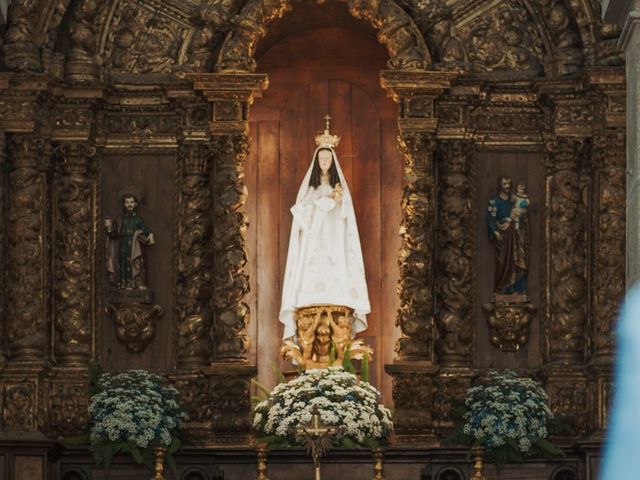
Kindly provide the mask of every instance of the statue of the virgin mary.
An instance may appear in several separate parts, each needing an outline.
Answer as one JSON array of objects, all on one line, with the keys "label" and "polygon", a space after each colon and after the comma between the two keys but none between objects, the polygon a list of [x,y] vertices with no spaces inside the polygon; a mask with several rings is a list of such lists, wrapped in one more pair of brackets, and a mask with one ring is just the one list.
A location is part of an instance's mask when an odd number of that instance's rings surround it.
[{"label": "statue of the virgin mary", "polygon": [[336,305],[349,307],[353,310],[351,330],[354,335],[367,328],[366,315],[371,312],[365,276],[363,258],[351,195],[334,149],[339,141],[339,137],[329,133],[329,117],[323,134],[316,136],[317,148],[298,192],[295,205],[291,209],[293,219],[286,265],[279,319],[284,325],[284,339],[296,336],[296,309],[318,305]]}]

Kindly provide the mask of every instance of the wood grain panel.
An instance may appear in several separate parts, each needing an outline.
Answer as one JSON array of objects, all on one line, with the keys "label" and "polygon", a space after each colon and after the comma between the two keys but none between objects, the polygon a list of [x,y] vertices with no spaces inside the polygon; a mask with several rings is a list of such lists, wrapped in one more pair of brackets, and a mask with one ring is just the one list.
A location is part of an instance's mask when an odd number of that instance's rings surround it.
[{"label": "wood grain panel", "polygon": [[[478,285],[475,363],[477,367],[506,368],[535,368],[539,366],[541,349],[540,339],[541,277],[542,228],[543,216],[544,188],[542,154],[513,152],[483,152],[478,155],[477,174],[477,212],[477,250],[478,254],[476,262]],[[525,182],[531,203],[529,211],[531,232],[530,263],[527,281],[527,292],[532,302],[538,307],[538,312],[533,319],[528,343],[521,351],[514,353],[502,352],[491,344],[489,340],[485,314],[482,309],[482,304],[489,301],[493,290],[493,280],[495,265],[495,253],[488,239],[485,213],[489,200],[497,192],[497,177],[504,174],[512,178],[514,187],[520,181]]]},{"label": "wood grain panel", "polygon": [[[103,311],[100,316],[101,348],[100,357],[105,370],[126,370],[134,368],[143,368],[153,370],[174,368],[174,352],[175,348],[173,314],[173,245],[175,184],[175,157],[171,155],[105,155],[103,159],[102,171],[100,235],[105,235],[102,226],[105,217],[116,218],[122,214],[121,202],[118,196],[124,186],[133,186],[143,195],[137,210],[154,234],[156,244],[147,249],[148,275],[148,284],[154,295],[154,301],[164,309],[164,315],[158,320],[155,337],[141,354],[132,354],[116,339],[112,320]],[[101,267],[102,271],[102,305],[107,306],[111,288],[104,264],[104,252],[98,252],[102,257]]]},{"label": "wood grain panel", "polygon": [[[250,147],[245,166],[245,183],[247,188],[248,194],[245,206],[247,216],[250,220],[247,232],[246,242],[248,262],[246,267],[249,278],[250,291],[246,298],[246,301],[250,308],[251,316],[254,317],[257,311],[257,264],[258,252],[257,235],[258,227],[257,223],[258,199],[258,191],[257,187],[258,183],[258,155],[259,145],[258,141],[259,131],[258,122],[250,123],[249,132]],[[249,357],[253,362],[257,361],[257,351],[258,323],[252,317],[248,326],[248,334],[252,340],[250,346]]]}]

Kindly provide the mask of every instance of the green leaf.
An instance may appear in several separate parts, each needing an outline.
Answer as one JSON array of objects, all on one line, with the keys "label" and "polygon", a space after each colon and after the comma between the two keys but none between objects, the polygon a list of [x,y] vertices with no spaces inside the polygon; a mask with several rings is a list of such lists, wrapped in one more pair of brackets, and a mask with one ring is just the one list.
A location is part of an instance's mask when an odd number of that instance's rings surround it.
[{"label": "green leaf", "polygon": [[560,456],[564,456],[564,451],[562,450],[546,439],[538,439],[535,444],[543,453],[548,455],[551,457]]},{"label": "green leaf", "polygon": [[180,449],[182,445],[182,441],[178,437],[174,436],[173,438],[172,436],[172,441],[167,450],[169,454],[173,454],[179,450]]},{"label": "green leaf", "polygon": [[349,438],[346,437],[342,439],[342,446],[347,449],[351,449],[355,448],[356,444]]},{"label": "green leaf", "polygon": [[[270,391],[262,384],[256,380],[254,379],[251,380],[251,381],[259,390],[261,392],[266,396],[268,397],[270,395]],[[259,398],[261,397],[257,397],[255,398]]]},{"label": "green leaf", "polygon": [[336,360],[336,345],[334,341],[332,341],[331,344],[331,346],[329,354],[329,365],[332,367]]},{"label": "green leaf", "polygon": [[271,362],[271,367],[274,373],[275,373],[279,383],[285,383],[286,379],[278,366],[275,362]]},{"label": "green leaf", "polygon": [[365,351],[361,362],[361,368],[360,377],[362,381],[369,382],[369,359],[368,352]]},{"label": "green leaf", "polygon": [[348,343],[345,348],[344,353],[342,365],[344,370],[349,373],[354,374],[355,374],[355,369],[351,361],[351,345],[352,344]]}]

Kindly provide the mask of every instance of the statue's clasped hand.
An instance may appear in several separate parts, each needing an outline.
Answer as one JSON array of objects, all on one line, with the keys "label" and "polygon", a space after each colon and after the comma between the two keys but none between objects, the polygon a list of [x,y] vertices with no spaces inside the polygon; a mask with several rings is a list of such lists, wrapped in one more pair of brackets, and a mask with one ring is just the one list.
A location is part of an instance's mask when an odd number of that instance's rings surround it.
[{"label": "statue's clasped hand", "polygon": [[331,196],[336,202],[340,202],[342,199],[343,193],[343,189],[340,183],[338,183],[334,188],[332,194],[331,192]]}]

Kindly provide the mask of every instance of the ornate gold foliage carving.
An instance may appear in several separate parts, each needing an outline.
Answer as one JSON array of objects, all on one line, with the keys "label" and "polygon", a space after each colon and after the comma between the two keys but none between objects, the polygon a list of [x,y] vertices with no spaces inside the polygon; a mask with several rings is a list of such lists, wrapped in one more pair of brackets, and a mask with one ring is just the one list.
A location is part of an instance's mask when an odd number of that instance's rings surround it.
[{"label": "ornate gold foliage carving", "polygon": [[584,377],[577,375],[562,375],[559,371],[558,374],[549,379],[548,384],[546,389],[549,397],[549,407],[563,422],[567,426],[567,431],[562,435],[571,436],[582,436],[586,435],[590,432],[591,428],[590,422],[593,418],[593,413],[589,399],[590,395],[589,388]]},{"label": "ornate gold foliage carving", "polygon": [[83,380],[54,380],[50,387],[47,400],[48,422],[46,428],[49,434],[58,438],[67,438],[78,435],[84,431],[88,423],[89,419],[88,409],[89,403],[89,383],[87,378]]},{"label": "ornate gold foliage carving", "polygon": [[540,12],[545,21],[548,31],[551,35],[554,47],[553,54],[553,65],[554,73],[562,76],[573,74],[580,70],[584,62],[581,40],[578,29],[569,9],[566,5],[564,0],[538,0],[538,4]]},{"label": "ornate gold foliage carving", "polygon": [[430,52],[437,64],[447,67],[467,68],[468,61],[466,48],[459,37],[454,23],[453,10],[444,0],[401,0],[397,2],[409,11],[416,24],[427,40]]},{"label": "ornate gold foliage carving", "polygon": [[489,338],[492,344],[504,352],[514,352],[518,351],[526,345],[529,338],[532,316],[537,309],[531,302],[526,301],[526,296],[522,295],[517,295],[525,298],[518,301],[504,301],[499,298],[508,296],[496,295],[495,301],[483,304],[483,308],[487,314],[487,323],[489,327]]},{"label": "ornate gold foliage carving", "polygon": [[8,10],[8,27],[4,37],[4,45],[1,47],[4,54],[4,64],[8,69],[16,71],[27,71],[40,72],[42,69],[38,50],[34,42],[34,28],[36,24],[38,12],[38,0],[17,0],[10,2]]},{"label": "ornate gold foliage carving", "polygon": [[178,54],[186,33],[186,27],[160,12],[143,6],[135,2],[129,1],[124,3],[115,16],[111,32],[113,37],[108,49],[105,53],[105,65],[115,71],[123,71],[131,73],[147,73],[170,72],[178,62]]},{"label": "ornate gold foliage carving", "polygon": [[3,390],[2,394],[3,400],[3,429],[10,431],[30,431],[35,430],[36,426],[37,399],[36,394],[37,391],[35,382],[22,382],[18,383],[6,382],[3,386]]},{"label": "ornate gold foliage carving", "polygon": [[54,321],[56,334],[55,353],[58,360],[63,363],[87,363],[91,355],[92,291],[93,278],[92,245],[96,242],[93,234],[94,212],[94,182],[90,168],[90,162],[95,153],[95,149],[79,143],[66,143],[57,147],[58,165],[55,182],[56,200],[55,246],[54,261]]},{"label": "ornate gold foliage carving", "polygon": [[204,365],[209,363],[211,342],[210,331],[212,315],[210,301],[213,290],[212,267],[213,263],[211,210],[212,204],[210,178],[211,163],[209,146],[203,144],[187,144],[181,147],[180,156],[182,167],[179,204],[179,238],[177,275],[178,329],[178,365]]},{"label": "ornate gold foliage carving", "polygon": [[462,370],[454,369],[453,371],[447,372],[440,372],[435,379],[434,396],[432,411],[433,421],[434,427],[441,431],[454,427],[454,410],[456,403],[463,403],[467,390],[471,385],[471,376],[470,371],[463,369]]},{"label": "ornate gold foliage carving", "polygon": [[474,148],[469,142],[453,141],[442,145],[440,149],[440,185],[439,192],[440,220],[438,232],[438,242],[439,246],[437,263],[439,280],[437,288],[438,313],[437,317],[438,335],[436,350],[441,362],[448,365],[466,365],[470,363],[474,337],[474,318],[472,305],[474,256],[475,244],[473,240],[475,231],[473,208],[472,164],[474,160]]},{"label": "ornate gold foliage carving", "polygon": [[9,187],[7,225],[7,318],[9,343],[13,360],[43,359],[46,353],[47,337],[47,329],[45,313],[46,289],[44,278],[44,270],[46,266],[44,217],[46,184],[45,176],[41,171],[41,155],[47,151],[39,140],[32,134],[17,134],[12,136],[10,144],[11,172],[9,176]]},{"label": "ornate gold foliage carving", "polygon": [[502,2],[497,6],[489,11],[477,16],[459,29],[459,34],[467,48],[468,57],[472,70],[478,72],[507,71],[525,71],[534,77],[541,73],[542,65],[542,43],[534,21],[523,6],[518,2]]},{"label": "ornate gold foliage carving", "polygon": [[[391,69],[426,69],[431,63],[429,52],[419,31],[409,16],[392,0],[341,0],[346,2],[353,17],[366,19],[377,30],[380,42],[386,46],[390,57],[388,64]],[[233,30],[229,34],[221,49],[216,67],[217,72],[253,72],[256,68],[256,62],[252,57],[257,43],[266,33],[265,27],[273,21],[281,17],[292,8],[292,0],[250,0],[242,10]]]},{"label": "ornate gold foliage carving", "polygon": [[199,6],[190,19],[195,26],[195,30],[189,46],[189,49],[185,63],[185,68],[198,72],[211,71],[215,60],[214,55],[214,45],[218,44],[218,40],[221,34],[226,33],[233,25],[232,16],[238,12],[244,2],[241,0],[228,0],[226,1],[216,2],[211,5]]},{"label": "ornate gold foliage carving", "polygon": [[419,133],[412,133],[401,136],[399,140],[405,159],[405,174],[408,181],[403,193],[402,206],[403,217],[400,231],[402,239],[402,245],[399,257],[400,277],[398,288],[400,299],[400,305],[396,324],[401,328],[403,336],[396,345],[396,351],[400,357],[429,359],[432,355],[434,305],[433,300],[433,271],[435,182],[434,178],[433,155],[436,145],[435,139],[430,135]]},{"label": "ornate gold foliage carving", "polygon": [[433,428],[432,407],[434,400],[434,379],[431,373],[408,373],[390,372],[393,376],[394,424],[394,429],[398,435],[424,434]]},{"label": "ornate gold foliage carving", "polygon": [[614,326],[625,289],[625,200],[626,179],[625,174],[625,132],[617,129],[603,132],[594,137],[594,160],[597,190],[597,200],[598,210],[597,215],[596,240],[593,285],[594,310],[593,315],[594,322],[593,345],[596,355],[612,355],[614,351]]},{"label": "ornate gold foliage carving", "polygon": [[116,338],[126,346],[128,352],[133,353],[138,353],[142,352],[155,336],[156,330],[156,324],[159,319],[164,313],[163,309],[159,305],[155,305],[151,303],[133,302],[128,302],[115,302],[107,306],[107,312],[114,322]]},{"label": "ornate gold foliage carving", "polygon": [[74,4],[69,28],[72,45],[67,57],[66,72],[66,80],[71,81],[90,81],[98,78],[98,74],[96,62],[96,56],[98,44],[98,29],[96,28],[95,21],[100,9],[100,2],[97,0],[81,0]]},{"label": "ornate gold foliage carving", "polygon": [[247,259],[245,240],[248,221],[243,211],[247,193],[244,181],[244,160],[248,152],[248,137],[243,134],[217,136],[214,142],[215,167],[213,208],[215,223],[213,238],[214,252],[214,303],[215,360],[244,360],[249,347],[249,338],[246,331],[246,327],[249,320],[249,307],[243,300],[249,290],[249,279],[244,269]]},{"label": "ornate gold foliage carving", "polygon": [[548,263],[550,284],[548,288],[553,294],[548,301],[550,314],[546,330],[549,360],[569,359],[582,360],[585,349],[585,339],[584,330],[586,322],[587,289],[586,272],[586,207],[583,201],[583,184],[580,161],[586,154],[587,143],[581,139],[551,136],[545,139],[545,145],[547,157],[547,187],[548,191],[547,218]]},{"label": "ornate gold foliage carving", "polygon": [[210,378],[210,397],[209,399],[213,416],[213,428],[214,432],[221,432],[225,435],[231,437],[235,435],[246,435],[251,429],[251,423],[250,378],[242,375],[218,375]]}]

